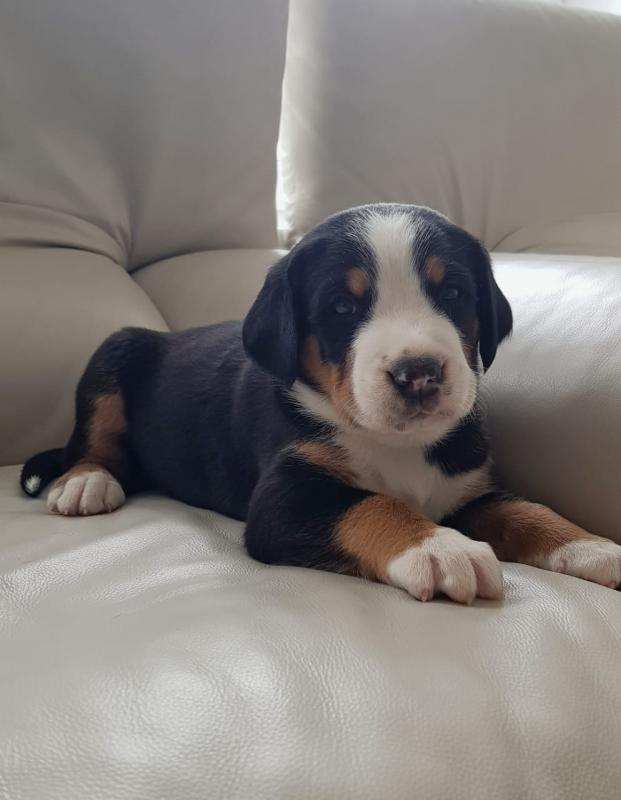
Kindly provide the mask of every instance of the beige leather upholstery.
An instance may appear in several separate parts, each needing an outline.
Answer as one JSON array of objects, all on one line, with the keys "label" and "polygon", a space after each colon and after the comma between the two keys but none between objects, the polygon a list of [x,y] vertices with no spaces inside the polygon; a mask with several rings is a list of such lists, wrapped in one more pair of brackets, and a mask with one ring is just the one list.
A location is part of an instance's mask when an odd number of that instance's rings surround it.
[{"label": "beige leather upholstery", "polygon": [[460,607],[447,602],[417,603],[400,590],[342,576],[299,569],[265,567],[249,559],[241,544],[242,524],[162,498],[141,496],[108,517],[61,519],[43,515],[43,503],[17,496],[15,468],[0,470],[0,605],[0,708],[1,787],[10,800],[82,800],[89,798],[312,800],[403,798],[618,800],[621,780],[619,699],[621,695],[619,594],[595,585],[525,567],[506,566],[506,602]]},{"label": "beige leather upholstery", "polygon": [[436,208],[484,239],[488,247],[503,250],[530,249],[621,256],[621,150],[618,145],[621,122],[620,17],[537,3],[469,0],[331,0],[292,0],[281,134],[284,227],[294,239],[327,214],[352,205],[381,200],[419,203]]},{"label": "beige leather upholstery", "polygon": [[[503,603],[417,603],[399,590],[333,574],[262,566],[244,554],[241,524],[161,497],[138,495],[112,515],[70,519],[47,516],[43,502],[19,495],[17,466],[0,467],[0,797],[4,800],[377,800],[619,800],[621,793],[621,594],[569,577],[506,564]],[[537,4],[465,0],[294,0],[282,146],[290,219],[295,234],[331,210],[368,199],[423,201],[439,207],[504,249],[562,251],[570,256],[496,253],[497,278],[515,307],[516,331],[485,379],[498,468],[510,487],[551,504],[594,530],[621,540],[619,483],[621,442],[621,247],[619,241],[619,19]],[[109,332],[124,325],[179,328],[243,315],[277,252],[274,247],[272,181],[285,31],[286,0],[131,0],[19,0],[0,10],[0,81],[3,91],[0,159],[0,463],[17,462],[36,450],[62,444],[71,424],[74,386],[89,354]]]},{"label": "beige leather upholstery", "polygon": [[[110,238],[108,256],[121,252],[124,263],[134,266],[175,254],[208,247],[269,246],[274,243],[275,140],[278,126],[287,16],[287,0],[234,0],[224,3],[189,0],[44,0],[22,0],[2,8],[0,31],[0,73],[3,149],[0,201],[13,203],[12,219],[19,230],[26,223],[32,243],[47,240],[50,211],[70,215],[101,229]],[[74,228],[66,244],[74,245],[78,233]],[[9,227],[4,236],[16,236]]]},{"label": "beige leather upholstery", "polygon": [[498,254],[493,255],[497,279],[513,305],[515,323],[513,336],[501,348],[483,383],[493,437],[494,455],[501,477],[512,490],[542,501],[596,533],[621,542],[621,259],[533,254]]},{"label": "beige leather upholstery", "polygon": [[232,249],[194,253],[158,262],[135,272],[134,277],[155,303],[173,331],[200,325],[211,324],[232,319],[241,319],[246,313],[262,285],[268,268],[286,252],[281,250],[249,250]]}]

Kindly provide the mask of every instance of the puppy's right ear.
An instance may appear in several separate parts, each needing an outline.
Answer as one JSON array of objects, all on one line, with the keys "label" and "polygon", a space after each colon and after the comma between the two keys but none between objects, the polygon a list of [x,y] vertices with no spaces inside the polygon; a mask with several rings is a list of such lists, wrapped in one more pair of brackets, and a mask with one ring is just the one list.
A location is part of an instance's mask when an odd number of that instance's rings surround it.
[{"label": "puppy's right ear", "polygon": [[245,318],[242,333],[244,347],[248,355],[262,368],[290,386],[297,377],[298,367],[298,334],[293,290],[290,273],[295,249],[272,266],[260,292]]}]

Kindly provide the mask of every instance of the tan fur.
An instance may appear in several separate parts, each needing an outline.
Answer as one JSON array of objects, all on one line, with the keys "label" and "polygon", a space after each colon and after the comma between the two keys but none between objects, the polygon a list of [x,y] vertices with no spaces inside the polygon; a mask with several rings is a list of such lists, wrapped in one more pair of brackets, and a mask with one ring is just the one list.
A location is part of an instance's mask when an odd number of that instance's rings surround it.
[{"label": "tan fur", "polygon": [[493,503],[466,512],[466,519],[469,529],[476,537],[489,542],[501,560],[537,565],[543,557],[547,556],[559,547],[578,540],[600,540],[591,534],[542,505],[522,500],[507,500]]},{"label": "tan fur", "polygon": [[444,278],[446,271],[445,266],[437,256],[431,256],[426,260],[425,267],[425,273],[428,279],[434,284],[439,285]]},{"label": "tan fur", "polygon": [[359,298],[363,297],[369,287],[369,282],[367,274],[362,270],[356,267],[352,267],[346,271],[346,283],[353,295]]},{"label": "tan fur", "polygon": [[58,486],[65,483],[71,478],[84,473],[98,470],[104,468],[118,478],[123,469],[124,454],[119,438],[126,430],[126,423],[123,400],[119,392],[114,394],[102,395],[95,399],[93,412],[89,421],[86,450],[82,458],[71,468],[55,481],[54,486]]},{"label": "tan fur", "polygon": [[352,421],[354,409],[354,402],[351,381],[351,367],[348,361],[343,365],[337,365],[325,363],[321,360],[318,340],[313,336],[308,336],[304,343],[301,358],[301,362],[307,376],[314,383],[316,387],[330,398],[336,410],[340,412],[347,421]]},{"label": "tan fur", "polygon": [[376,493],[355,505],[346,512],[337,524],[336,533],[337,543],[346,554],[354,559],[359,566],[360,573],[370,578],[382,580],[387,580],[387,568],[390,561],[410,547],[432,535],[437,526],[434,522],[413,511],[404,502]]},{"label": "tan fur", "polygon": [[355,478],[348,464],[347,455],[343,449],[325,442],[302,441],[294,445],[295,450],[307,461],[317,466],[321,469],[347,484],[355,485]]},{"label": "tan fur", "polygon": [[94,403],[95,408],[91,418],[88,436],[88,452],[84,459],[90,459],[105,466],[112,465],[122,459],[122,449],[118,438],[126,431],[126,423],[123,400],[120,393],[104,395],[97,398]]},{"label": "tan fur", "polygon": [[478,363],[479,322],[477,317],[473,316],[466,324],[465,329],[465,339],[462,340],[462,347],[465,356],[470,365],[476,370]]}]

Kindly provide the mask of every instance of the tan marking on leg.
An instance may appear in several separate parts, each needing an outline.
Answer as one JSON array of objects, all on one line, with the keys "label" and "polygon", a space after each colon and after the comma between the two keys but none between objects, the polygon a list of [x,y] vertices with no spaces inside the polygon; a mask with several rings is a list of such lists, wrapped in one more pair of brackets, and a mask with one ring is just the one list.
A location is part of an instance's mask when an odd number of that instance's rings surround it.
[{"label": "tan marking on leg", "polygon": [[369,287],[369,280],[367,275],[362,269],[355,267],[347,269],[346,276],[346,284],[353,295],[359,298],[363,297]]},{"label": "tan marking on leg", "polygon": [[329,397],[335,407],[350,423],[353,419],[355,414],[355,404],[351,380],[351,367],[348,360],[343,364],[339,365],[324,363],[321,358],[318,340],[315,336],[308,336],[303,345],[301,361],[305,374],[319,390]]},{"label": "tan marking on leg", "polygon": [[99,396],[94,402],[94,409],[90,422],[85,460],[93,460],[107,467],[114,467],[123,460],[123,449],[119,440],[121,435],[126,431],[126,424],[123,397],[118,393]]},{"label": "tan marking on leg", "polygon": [[445,267],[441,260],[436,256],[431,256],[426,260],[425,267],[425,273],[428,279],[434,284],[439,285],[444,278],[446,271]]},{"label": "tan marking on leg", "polygon": [[477,537],[489,542],[501,560],[537,565],[540,558],[548,556],[559,547],[578,540],[600,539],[540,504],[517,499],[497,501],[474,508],[467,513],[467,523]]},{"label": "tan marking on leg", "polygon": [[568,574],[613,588],[621,585],[621,546],[607,539],[591,534],[542,505],[521,500],[508,500],[494,503],[473,511],[464,518],[470,530],[479,538],[487,540],[502,560],[520,562],[556,572]]},{"label": "tan marking on leg", "polygon": [[342,448],[325,442],[304,441],[295,443],[294,448],[304,459],[309,462],[335,477],[341,481],[350,485],[355,485],[355,478],[349,467],[346,453]]},{"label": "tan marking on leg", "polygon": [[412,510],[401,501],[383,495],[375,494],[358,503],[348,510],[337,524],[336,531],[337,542],[345,553],[355,559],[360,568],[360,573],[367,577],[387,581],[386,569],[391,560],[422,540],[432,535],[437,528],[437,524]]}]

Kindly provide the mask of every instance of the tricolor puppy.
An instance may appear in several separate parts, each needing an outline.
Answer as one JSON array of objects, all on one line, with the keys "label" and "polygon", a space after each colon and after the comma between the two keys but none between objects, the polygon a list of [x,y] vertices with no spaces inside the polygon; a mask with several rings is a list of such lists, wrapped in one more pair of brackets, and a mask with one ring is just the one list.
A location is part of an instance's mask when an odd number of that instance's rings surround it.
[{"label": "tricolor puppy", "polygon": [[494,483],[482,413],[477,403],[480,361],[486,370],[512,326],[511,308],[494,280],[488,255],[481,243],[430,209],[403,205],[372,205],[335,214],[308,234],[271,271],[245,320],[168,334],[129,328],[111,336],[93,356],[77,388],[75,428],[66,448],[34,456],[24,467],[21,482],[25,492],[35,496],[51,478],[57,478],[48,496],[48,510],[65,515],[88,515],[116,510],[129,492],[154,488],[188,503],[247,520],[246,545],[250,555],[264,562],[319,568],[357,575],[401,587],[421,601],[441,592],[459,602],[502,597],[501,560],[516,561],[566,573],[613,587],[621,582],[621,547],[584,531],[547,508],[500,492]]}]

